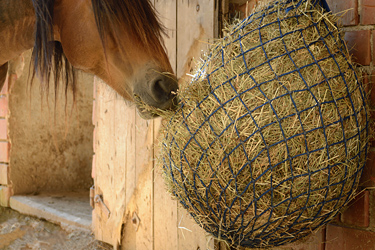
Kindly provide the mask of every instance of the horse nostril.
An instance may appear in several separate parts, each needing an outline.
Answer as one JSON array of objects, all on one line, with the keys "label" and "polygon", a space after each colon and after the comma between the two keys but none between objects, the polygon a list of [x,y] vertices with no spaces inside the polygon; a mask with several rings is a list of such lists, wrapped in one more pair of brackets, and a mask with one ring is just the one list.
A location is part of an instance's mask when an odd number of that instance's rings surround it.
[{"label": "horse nostril", "polygon": [[175,95],[175,91],[177,90],[176,85],[171,82],[172,81],[167,78],[166,79],[160,78],[156,78],[151,84],[150,94],[157,103],[163,103],[167,102],[172,99]]},{"label": "horse nostril", "polygon": [[139,82],[135,85],[133,91],[134,99],[136,103],[138,110],[142,117],[146,119],[150,119],[161,115],[160,110],[168,110],[172,111],[178,109],[178,97],[177,99],[178,82],[176,78],[172,75],[164,75],[159,73],[159,74],[153,76],[150,74]]},{"label": "horse nostril", "polygon": [[162,86],[162,80],[160,79],[156,79],[152,84],[151,88],[151,92],[154,96],[155,101],[162,101],[159,99],[161,99],[166,96],[166,92]]}]

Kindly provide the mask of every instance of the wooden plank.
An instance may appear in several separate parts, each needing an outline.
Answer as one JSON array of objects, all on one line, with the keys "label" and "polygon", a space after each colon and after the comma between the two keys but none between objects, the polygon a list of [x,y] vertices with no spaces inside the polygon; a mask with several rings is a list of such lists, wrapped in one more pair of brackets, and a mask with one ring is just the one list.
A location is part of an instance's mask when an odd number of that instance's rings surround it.
[{"label": "wooden plank", "polygon": [[[177,201],[172,199],[171,195],[166,191],[165,184],[162,177],[162,167],[155,164],[154,171],[154,215],[154,243],[155,249],[178,249],[178,229],[177,206]],[[155,144],[158,139],[158,131],[160,130],[161,120],[159,119],[154,122],[155,137],[154,135]],[[155,156],[156,158],[159,151],[159,148],[155,146]]]},{"label": "wooden plank", "polygon": [[[95,117],[93,117],[93,121],[95,122],[94,137],[95,159],[95,166],[93,166],[94,170],[92,171],[94,175],[94,183],[98,182],[97,181],[96,178],[99,164],[96,163],[100,161],[100,146],[98,143],[98,137],[99,139],[101,133],[99,123],[99,116],[101,108],[101,103],[97,94],[100,90],[100,85],[101,83],[97,81],[96,77],[94,80],[95,90],[97,97],[95,103],[95,111],[92,111],[95,113]],[[101,227],[102,227],[101,215],[101,211],[98,207],[94,207],[94,209],[92,215],[92,224],[94,235],[95,233],[95,238],[102,241],[103,239]]]},{"label": "wooden plank", "polygon": [[[112,243],[117,249],[117,245],[120,244],[121,238],[121,231],[126,209],[126,188],[127,184],[135,186],[130,179],[133,177],[130,172],[127,176],[127,165],[134,166],[134,154],[130,153],[135,151],[131,149],[133,144],[132,139],[133,129],[132,125],[135,111],[134,107],[129,107],[125,102],[122,97],[116,94],[114,116],[114,138],[108,138],[114,140],[115,145],[114,152],[114,174],[112,183],[114,196],[113,199],[115,203],[112,207],[109,223],[113,228],[114,231],[112,236],[113,238]],[[134,167],[129,170],[134,172]]]},{"label": "wooden plank", "polygon": [[[154,211],[154,249],[178,249],[177,218],[177,202],[171,198],[170,194],[166,192],[165,184],[161,175],[161,166],[157,165],[154,160],[154,205],[153,203]],[[173,69],[176,73],[176,68],[177,58],[176,54],[177,46],[177,11],[176,13],[177,4],[177,0],[155,0],[155,7],[159,13],[161,21],[167,27],[168,37],[164,38],[167,53]],[[161,123],[161,119],[155,119],[154,124],[154,158],[158,156],[159,150],[157,141],[158,139],[158,133]]]},{"label": "wooden plank", "polygon": [[[135,121],[132,125],[133,129],[132,142],[129,152],[133,155],[135,155],[134,162],[135,163],[127,165],[126,206],[126,210],[124,220],[124,226],[121,244],[121,249],[125,250],[146,249],[153,249],[152,200],[152,195],[153,191],[152,182],[153,167],[152,160],[153,154],[152,150],[153,138],[153,122],[144,120],[137,115],[134,117]],[[128,181],[133,181],[133,184],[129,183]],[[130,176],[133,180],[129,180]]]},{"label": "wooden plank", "polygon": [[113,138],[114,134],[114,125],[113,121],[114,117],[114,102],[110,93],[107,88],[108,88],[102,81],[96,78],[97,93],[96,106],[96,115],[97,115],[95,131],[95,146],[96,150],[95,163],[95,194],[103,196],[104,205],[100,203],[95,203],[95,210],[93,214],[94,233],[97,239],[108,243],[112,244],[112,228],[107,224],[108,220],[108,216],[104,204],[105,204],[111,210],[113,188],[110,184],[113,173],[113,159],[114,145],[113,140],[108,140],[108,138]]},{"label": "wooden plank", "polygon": [[214,242],[214,238],[211,236],[197,224],[187,211],[180,206],[178,212],[178,223],[179,245],[179,250],[200,249],[210,250],[214,250],[215,248]]},{"label": "wooden plank", "polygon": [[152,215],[152,204],[153,182],[153,120],[147,121],[136,115],[136,179],[138,195],[137,196],[137,201],[138,211],[137,216],[139,217],[140,221],[136,236],[136,243],[137,249],[153,249],[153,238]]},{"label": "wooden plank", "polygon": [[177,41],[177,74],[178,78],[182,77],[186,80],[190,79],[188,76],[186,79],[186,73],[192,73],[194,66],[194,60],[198,60],[207,49],[208,45],[214,37],[215,33],[215,0],[184,0],[178,1],[177,10],[177,34],[178,32]]},{"label": "wooden plank", "polygon": [[118,136],[122,136],[125,142],[125,146],[126,150],[124,154],[125,154],[125,178],[126,180],[124,194],[125,192],[125,201],[124,203],[125,207],[124,217],[121,221],[121,224],[124,223],[124,226],[121,237],[121,249],[136,249],[136,232],[132,223],[132,211],[135,206],[133,201],[136,190],[136,153],[135,144],[136,138],[135,134],[136,116],[136,111],[135,107],[129,107],[125,106],[126,111],[122,115],[126,114],[125,116],[126,121],[122,123],[118,123],[117,126],[126,126],[126,133]]},{"label": "wooden plank", "polygon": [[176,72],[177,62],[177,18],[177,0],[155,0],[155,7],[159,15],[160,20],[167,29],[167,36],[163,36],[166,48],[168,57],[171,64],[173,70]]},{"label": "wooden plank", "polygon": [[[95,155],[95,194],[103,195],[104,203],[108,208],[110,212],[109,217],[107,210],[103,204],[97,202],[93,216],[94,231],[97,239],[111,244],[117,249],[121,239],[121,231],[127,207],[136,187],[135,144],[135,107],[129,107],[124,100],[106,85],[102,81],[98,80],[96,84],[97,88],[96,108],[95,129],[95,146],[96,150]],[[127,238],[131,241],[131,237]]]},{"label": "wooden plank", "polygon": [[[201,57],[202,51],[206,50],[208,45],[215,36],[215,0],[184,0],[178,1],[177,8],[177,76],[183,78],[181,80],[190,81],[190,77],[186,77],[186,73],[192,73],[194,65],[194,59],[196,60]],[[205,237],[207,233],[201,228],[200,228],[185,210],[180,207],[178,209],[178,250],[189,249],[214,249],[214,242],[209,237]]]}]

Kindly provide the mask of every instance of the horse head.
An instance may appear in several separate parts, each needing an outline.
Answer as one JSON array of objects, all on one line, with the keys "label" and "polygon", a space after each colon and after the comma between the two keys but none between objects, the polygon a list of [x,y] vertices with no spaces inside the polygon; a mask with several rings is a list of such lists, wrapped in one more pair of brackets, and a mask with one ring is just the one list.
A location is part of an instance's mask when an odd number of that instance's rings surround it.
[{"label": "horse head", "polygon": [[[75,69],[79,69],[99,77],[125,99],[132,102],[137,99],[146,104],[161,109],[173,109],[176,105],[175,95],[178,85],[164,47],[162,37],[165,30],[159,21],[149,0],[105,0],[33,0],[36,16],[35,42],[33,55],[36,72],[43,76],[49,77],[51,70],[55,75],[55,79],[61,76],[65,76],[67,86],[73,82],[73,91]],[[145,118],[151,118],[155,115],[137,105],[140,115]]]}]

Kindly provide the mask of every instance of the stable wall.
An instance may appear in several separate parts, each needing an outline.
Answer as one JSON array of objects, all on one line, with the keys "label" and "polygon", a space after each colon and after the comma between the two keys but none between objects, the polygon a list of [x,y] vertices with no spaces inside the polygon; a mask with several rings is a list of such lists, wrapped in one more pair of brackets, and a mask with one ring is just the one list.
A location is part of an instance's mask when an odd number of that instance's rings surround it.
[{"label": "stable wall", "polygon": [[[102,81],[96,81],[93,121],[95,125],[94,142],[95,159],[93,164],[95,185],[95,202],[92,219],[94,232],[97,239],[112,244],[116,249],[129,250],[139,249],[150,250],[179,250],[214,249],[214,240],[201,229],[186,211],[177,204],[166,191],[161,174],[161,167],[154,161],[159,151],[157,147],[158,132],[161,125],[160,118],[147,121],[139,117],[134,106],[129,106]],[[151,1],[160,14],[161,20],[167,28],[168,37],[165,41],[167,51],[172,67],[180,80],[191,80],[185,73],[190,73],[194,65],[193,60],[199,58],[202,52],[216,35],[217,15],[219,11],[219,0],[192,0],[188,1],[166,0],[155,0]]]},{"label": "stable wall", "polygon": [[9,153],[7,157],[9,162],[8,171],[9,187],[11,187],[11,194],[37,194],[41,192],[74,191],[84,189],[88,190],[92,183],[91,174],[92,154],[92,137],[93,127],[91,122],[93,91],[93,76],[81,73],[79,75],[76,99],[76,105],[72,108],[72,93],[68,92],[68,98],[65,109],[65,98],[63,88],[60,88],[56,107],[52,84],[49,94],[41,98],[40,83],[36,79],[31,88],[28,82],[28,69],[31,52],[24,53],[25,63],[25,68],[22,74],[11,87],[8,96],[8,110],[6,117],[8,124]]},{"label": "stable wall", "polygon": [[[357,196],[336,219],[303,243],[287,245],[287,246],[269,249],[272,250],[350,250],[356,249],[365,250],[375,250],[375,152],[374,135],[375,97],[375,0],[326,0],[332,12],[342,16],[343,31],[346,33],[344,37],[356,63],[360,64],[364,72],[364,81],[368,86],[368,90],[372,90],[369,100],[370,108],[369,112],[371,125],[370,130],[371,139],[368,160],[362,175],[360,185],[357,191]],[[245,16],[246,10],[254,6],[256,0],[247,1],[245,0],[231,0],[229,8],[240,12],[241,16]],[[220,250],[227,250],[225,246],[221,246]]]}]

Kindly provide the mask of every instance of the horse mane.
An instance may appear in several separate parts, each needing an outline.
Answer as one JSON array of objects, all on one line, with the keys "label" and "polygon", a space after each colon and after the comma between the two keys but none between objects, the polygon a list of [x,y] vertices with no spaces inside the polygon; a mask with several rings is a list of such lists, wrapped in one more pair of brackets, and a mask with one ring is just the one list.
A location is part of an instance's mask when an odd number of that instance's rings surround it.
[{"label": "horse mane", "polygon": [[[120,35],[127,34],[131,39],[135,39],[145,49],[149,50],[150,54],[159,59],[165,57],[164,46],[162,34],[165,34],[165,28],[156,15],[156,11],[149,0],[91,0],[95,17],[96,23],[104,50],[107,37],[112,35],[122,52],[126,53],[126,48],[122,48],[121,43]],[[35,11],[36,19],[35,41],[32,56],[32,60],[34,67],[32,78],[33,80],[36,75],[41,77],[45,85],[45,90],[48,91],[51,74],[54,76],[55,94],[56,98],[59,80],[63,80],[65,84],[65,96],[70,85],[73,90],[73,99],[76,91],[76,70],[69,62],[64,53],[61,43],[54,40],[53,23],[54,6],[55,0],[32,0]],[[159,43],[163,44],[160,49]],[[164,63],[168,66],[168,61]]]},{"label": "horse mane", "polygon": [[[164,45],[162,37],[162,34],[166,34],[166,28],[161,23],[156,14],[156,10],[155,9],[149,0],[92,0],[92,4],[95,16],[96,22],[102,42],[105,43],[106,35],[110,34],[114,36],[115,41],[120,44],[121,37],[125,34],[139,44],[157,58],[164,52]],[[125,49],[120,46],[120,49],[123,53]],[[157,44],[162,43],[162,49]]]},{"label": "horse mane", "polygon": [[32,0],[35,11],[36,20],[35,39],[31,60],[33,63],[33,71],[31,79],[31,84],[36,75],[40,77],[42,81],[42,87],[48,94],[49,88],[49,81],[52,73],[54,77],[55,95],[55,99],[57,98],[59,81],[62,80],[65,84],[65,96],[67,96],[68,89],[71,84],[73,92],[73,98],[75,98],[76,82],[76,71],[66,58],[61,43],[54,40],[53,24],[54,6],[55,0]]}]

